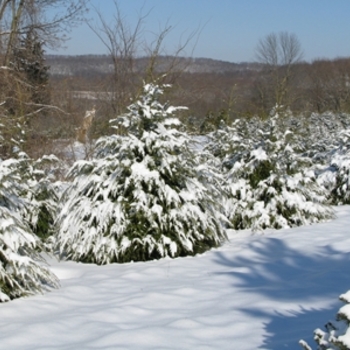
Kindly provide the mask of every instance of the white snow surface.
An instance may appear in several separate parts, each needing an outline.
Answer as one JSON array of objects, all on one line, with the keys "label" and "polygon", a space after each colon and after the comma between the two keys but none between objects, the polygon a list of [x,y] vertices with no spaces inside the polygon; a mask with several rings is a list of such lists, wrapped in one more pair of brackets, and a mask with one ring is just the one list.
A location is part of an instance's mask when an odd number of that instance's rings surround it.
[{"label": "white snow surface", "polygon": [[330,222],[291,229],[269,230],[253,234],[249,231],[230,231],[229,240],[222,247],[194,257],[172,259],[168,258],[156,261],[100,266],[48,259],[52,269],[61,280],[61,288],[45,294],[0,304],[0,349],[23,350],[58,349],[153,349],[237,349],[241,350],[264,349],[274,350],[289,349],[301,349],[297,342],[304,338],[314,349],[313,330],[322,327],[329,320],[334,320],[336,313],[343,304],[337,297],[350,289],[349,263],[350,259],[350,206],[336,207],[337,218]]}]

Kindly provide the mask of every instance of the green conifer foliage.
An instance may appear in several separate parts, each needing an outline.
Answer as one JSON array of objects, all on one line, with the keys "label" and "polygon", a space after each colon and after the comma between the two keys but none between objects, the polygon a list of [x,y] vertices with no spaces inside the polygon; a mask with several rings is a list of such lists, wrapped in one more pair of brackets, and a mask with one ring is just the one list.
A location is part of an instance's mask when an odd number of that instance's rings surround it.
[{"label": "green conifer foliage", "polygon": [[199,181],[197,174],[197,164],[194,153],[189,146],[189,139],[184,132],[179,131],[181,124],[174,114],[182,108],[162,104],[159,99],[164,89],[152,84],[146,84],[139,100],[130,106],[127,113],[112,121],[114,128],[122,128],[128,131],[126,136],[116,135],[100,139],[98,143],[98,158],[89,162],[77,162],[70,171],[73,183],[64,196],[66,203],[58,219],[57,248],[62,255],[74,260],[102,264],[113,262],[141,261],[161,258],[167,256],[173,257],[197,254],[220,245],[227,236],[221,222],[225,219],[220,212],[219,205],[213,200],[208,186]]},{"label": "green conifer foliage", "polygon": [[230,196],[225,202],[226,214],[235,229],[242,229],[251,228],[255,230],[270,228],[285,228],[313,223],[333,218],[333,210],[325,205],[326,197],[326,192],[316,181],[315,173],[310,169],[311,161],[308,157],[303,155],[304,146],[297,131],[292,132],[288,120],[281,116],[276,115],[265,121],[254,118],[247,120],[237,120],[232,126],[221,127],[214,135],[214,140],[208,148],[214,151],[221,159],[222,169],[225,174],[226,180],[224,184]]},{"label": "green conifer foliage", "polygon": [[[339,299],[346,304],[340,308],[337,314],[336,320],[327,322],[324,330],[318,328],[314,332],[314,339],[317,344],[317,350],[350,350],[350,335],[349,331],[350,319],[350,290],[344,294],[340,295]],[[308,343],[301,339],[299,343],[304,350],[313,350]]]},{"label": "green conifer foliage", "polygon": [[12,159],[7,160],[0,163],[0,302],[20,297],[44,292],[52,288],[58,287],[58,280],[45,264],[38,252],[43,248],[39,238],[34,234],[26,217],[31,210],[36,208],[29,200],[31,191],[29,182],[22,172],[26,165],[27,160],[24,158],[18,160]]},{"label": "green conifer foliage", "polygon": [[20,72],[22,72],[29,87],[31,95],[30,99],[32,103],[41,104],[49,104],[49,94],[48,90],[49,74],[49,68],[46,64],[44,55],[43,44],[39,39],[37,34],[34,29],[30,29],[22,39],[19,46],[16,50],[13,63],[16,69]]}]

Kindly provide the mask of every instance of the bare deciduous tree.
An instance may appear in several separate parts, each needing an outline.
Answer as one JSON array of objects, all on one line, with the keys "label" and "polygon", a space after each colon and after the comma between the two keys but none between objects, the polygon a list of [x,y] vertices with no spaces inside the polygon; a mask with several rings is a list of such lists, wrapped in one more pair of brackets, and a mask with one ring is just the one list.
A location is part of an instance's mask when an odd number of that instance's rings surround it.
[{"label": "bare deciduous tree", "polygon": [[[65,40],[65,35],[71,27],[81,21],[87,0],[0,0],[0,36],[1,88],[0,97],[2,102],[0,115],[3,132],[8,136],[9,144],[1,152],[3,157],[11,154],[11,142],[17,138],[24,140],[24,129],[28,129],[30,122],[36,117],[45,115],[46,110],[57,111],[57,107],[53,106],[48,99],[43,99],[44,89],[47,84],[43,82],[43,75],[46,71],[44,66],[40,67],[37,65],[43,60],[43,52],[42,45],[50,47],[56,47]],[[14,133],[20,134],[16,138]]]},{"label": "bare deciduous tree", "polygon": [[308,77],[310,78],[309,97],[310,102],[313,109],[320,113],[327,111],[342,112],[348,113],[350,109],[350,63],[348,59],[338,59],[333,61],[327,60],[315,60],[310,66]]},{"label": "bare deciduous tree", "polygon": [[264,38],[260,40],[257,46],[256,51],[257,57],[260,62],[268,65],[271,67],[285,66],[289,66],[300,61],[302,57],[301,45],[296,35],[286,32],[281,32],[278,34],[272,33],[268,35]]},{"label": "bare deciduous tree", "polygon": [[3,53],[3,65],[8,65],[14,48],[16,45],[20,36],[34,30],[43,42],[48,46],[55,47],[65,40],[67,31],[82,20],[81,16],[86,10],[86,4],[87,0],[0,0],[0,28],[1,46]]},{"label": "bare deciduous tree", "polygon": [[302,57],[302,52],[301,45],[296,35],[286,32],[281,32],[278,34],[273,33],[260,40],[256,48],[256,54],[258,61],[264,65],[265,71],[265,80],[262,80],[259,85],[259,93],[263,104],[268,108],[275,107],[277,111],[282,111],[289,107],[293,99],[297,96],[293,96],[290,89],[293,76],[293,68],[295,64],[301,61]]},{"label": "bare deciduous tree", "polygon": [[[110,103],[114,115],[119,115],[130,102],[130,99],[134,98],[140,93],[143,82],[161,82],[173,83],[181,72],[185,67],[179,67],[179,60],[177,59],[192,40],[196,38],[199,31],[195,31],[186,37],[170,55],[166,56],[163,46],[167,36],[173,28],[167,24],[155,34],[153,42],[147,42],[145,38],[145,22],[150,12],[146,12],[143,7],[139,13],[135,23],[132,27],[121,11],[118,0],[114,0],[115,12],[112,21],[108,22],[99,10],[95,9],[98,16],[98,24],[87,23],[105,46],[111,58],[113,65],[113,73],[108,90],[109,96],[111,96]],[[143,60],[136,60],[139,56],[143,56]]]},{"label": "bare deciduous tree", "polygon": [[121,110],[121,106],[125,106],[130,99],[133,88],[135,63],[135,59],[137,48],[141,46],[140,37],[144,20],[147,15],[140,15],[134,27],[130,26],[121,12],[117,1],[114,1],[115,7],[115,13],[111,22],[107,22],[102,14],[99,10],[95,9],[98,16],[98,24],[94,24],[88,23],[89,26],[105,46],[112,61],[113,67],[113,74],[110,85],[108,89],[111,94],[111,106],[115,114],[120,114]]}]

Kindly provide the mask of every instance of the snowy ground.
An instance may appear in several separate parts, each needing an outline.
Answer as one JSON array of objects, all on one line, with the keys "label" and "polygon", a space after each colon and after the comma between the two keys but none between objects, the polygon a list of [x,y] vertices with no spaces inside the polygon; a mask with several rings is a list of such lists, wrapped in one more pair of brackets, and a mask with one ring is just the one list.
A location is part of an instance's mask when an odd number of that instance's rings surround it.
[{"label": "snowy ground", "polygon": [[288,230],[270,231],[253,235],[249,232],[230,232],[230,241],[221,248],[193,258],[169,259],[144,263],[116,264],[102,267],[50,260],[51,267],[61,279],[61,288],[45,295],[21,299],[0,305],[0,349],[22,350],[57,349],[73,350],[96,349],[231,349],[243,350],[268,349],[272,350],[299,349],[298,340],[303,338],[313,345],[312,333],[315,328],[322,327],[329,319],[333,319],[341,304],[338,300],[338,296],[350,289],[350,276],[348,267],[350,260],[350,206],[337,208],[337,219],[328,223]]}]

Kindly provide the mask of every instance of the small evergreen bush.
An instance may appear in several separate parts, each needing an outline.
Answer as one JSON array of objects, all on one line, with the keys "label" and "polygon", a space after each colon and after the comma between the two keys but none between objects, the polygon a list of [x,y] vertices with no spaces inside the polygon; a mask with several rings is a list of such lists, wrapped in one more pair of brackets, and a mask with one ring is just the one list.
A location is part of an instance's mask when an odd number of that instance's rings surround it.
[{"label": "small evergreen bush", "polygon": [[31,229],[40,239],[44,241],[53,234],[53,226],[57,215],[59,198],[55,185],[56,178],[53,173],[55,168],[59,162],[58,158],[52,155],[43,157],[35,161],[31,159],[24,153],[18,154],[18,168],[17,166],[18,175],[26,186],[22,186],[22,190],[19,194],[24,200],[26,204],[21,212],[23,219],[27,221]]},{"label": "small evergreen bush", "polygon": [[318,222],[332,218],[334,213],[331,208],[325,205],[327,197],[327,191],[317,183],[315,174],[311,169],[312,162],[309,157],[304,155],[305,146],[299,133],[290,131],[296,128],[281,116],[276,115],[265,121],[256,119],[237,121],[230,127],[222,126],[213,136],[214,140],[207,148],[215,155],[219,155],[226,180],[224,184],[229,195],[228,199],[225,204],[227,216],[235,229],[242,229],[251,228],[255,230],[269,228],[285,228]]},{"label": "small evergreen bush", "polygon": [[25,178],[21,177],[23,169],[23,156],[21,160],[9,159],[0,163],[0,301],[7,301],[11,299],[43,292],[59,286],[57,277],[51,272],[37,251],[43,248],[39,239],[33,232],[28,222],[25,218],[32,207],[25,195],[30,192],[30,185]]},{"label": "small evergreen bush", "polygon": [[[350,350],[350,333],[349,329],[350,321],[350,290],[347,293],[340,295],[339,299],[346,304],[338,310],[336,321],[329,321],[325,326],[325,330],[317,329],[314,332],[314,339],[317,344],[317,350]],[[313,350],[305,341],[301,340],[300,344],[304,350]]]}]

